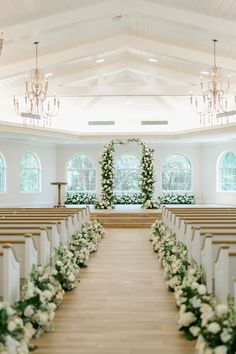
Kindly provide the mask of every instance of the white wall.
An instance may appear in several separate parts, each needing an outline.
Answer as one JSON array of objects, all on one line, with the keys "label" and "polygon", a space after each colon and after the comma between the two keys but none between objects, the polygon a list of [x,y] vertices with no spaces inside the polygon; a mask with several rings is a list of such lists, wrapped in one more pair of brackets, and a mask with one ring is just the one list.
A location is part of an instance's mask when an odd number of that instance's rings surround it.
[{"label": "white wall", "polygon": [[[55,146],[32,143],[16,142],[11,142],[0,140],[0,151],[3,155],[6,161],[7,173],[6,193],[0,193],[0,206],[3,207],[19,206],[50,205],[54,205],[56,196],[55,187],[50,185],[51,182],[56,180],[56,148]],[[19,164],[21,157],[25,152],[32,152],[36,154],[40,160],[42,176],[41,181],[41,192],[37,193],[20,193],[19,188]]]},{"label": "white wall", "polygon": [[[68,145],[65,144],[57,146],[52,144],[44,145],[34,142],[31,143],[0,141],[0,152],[4,155],[7,165],[7,193],[0,193],[0,207],[9,206],[54,205],[56,201],[56,188],[49,183],[59,180],[66,181],[66,176],[65,169],[68,159],[75,154],[86,154],[92,158],[96,164],[97,174],[97,194],[100,194],[100,166],[98,162],[101,158],[103,150],[103,144],[90,144]],[[204,145],[178,143],[172,144],[163,143],[155,144],[148,144],[154,151],[154,163],[156,174],[156,186],[155,197],[162,194],[161,187],[161,167],[163,162],[168,155],[172,153],[180,153],[185,155],[191,160],[192,166],[192,190],[195,194],[197,203],[236,205],[236,192],[221,192],[217,191],[216,178],[216,171],[217,161],[221,153],[225,151],[231,150],[236,153],[236,143],[232,143],[226,144],[221,143]],[[35,152],[41,161],[42,171],[42,191],[39,193],[19,193],[19,162],[22,154],[28,151]],[[132,143],[119,146],[118,144],[115,149],[115,157],[125,153],[135,154],[139,158],[141,151],[141,147],[137,144]],[[63,197],[67,189],[63,188]]]},{"label": "white wall", "polygon": [[217,190],[217,163],[220,156],[223,152],[230,151],[236,153],[236,145],[235,141],[230,143],[223,143],[203,145],[201,148],[202,170],[203,177],[202,186],[203,203],[211,204],[215,204],[236,205],[236,192],[221,192]]}]

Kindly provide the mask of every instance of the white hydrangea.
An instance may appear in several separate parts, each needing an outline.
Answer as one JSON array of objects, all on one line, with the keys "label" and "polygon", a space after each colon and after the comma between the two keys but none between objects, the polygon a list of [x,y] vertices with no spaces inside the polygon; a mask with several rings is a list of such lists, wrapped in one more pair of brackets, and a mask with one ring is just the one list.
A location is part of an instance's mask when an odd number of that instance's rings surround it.
[{"label": "white hydrangea", "polygon": [[211,323],[207,326],[207,330],[212,333],[215,334],[219,333],[221,331],[221,327],[220,326],[217,322],[213,322]]},{"label": "white hydrangea", "polygon": [[193,313],[189,311],[190,312],[186,312],[180,315],[178,323],[180,327],[187,327],[192,323],[196,321],[196,318],[194,314]]},{"label": "white hydrangea", "polygon": [[9,332],[13,332],[16,328],[16,325],[14,321],[9,321],[8,326],[7,327]]},{"label": "white hydrangea", "polygon": [[205,295],[207,290],[206,291],[206,286],[202,284],[199,285],[197,290],[198,290],[199,295]]},{"label": "white hydrangea", "polygon": [[217,305],[216,305],[215,309],[218,316],[223,316],[223,315],[227,314],[228,310],[229,310],[227,305],[223,304],[219,304]]},{"label": "white hydrangea", "polygon": [[32,306],[30,305],[29,305],[25,308],[24,312],[24,316],[29,317],[31,317],[33,315],[34,311]]},{"label": "white hydrangea", "polygon": [[220,337],[223,343],[226,343],[231,340],[232,336],[228,331],[223,331],[220,335]]},{"label": "white hydrangea", "polygon": [[214,347],[214,354],[227,354],[227,347],[223,345],[219,346],[218,345],[215,349]]}]

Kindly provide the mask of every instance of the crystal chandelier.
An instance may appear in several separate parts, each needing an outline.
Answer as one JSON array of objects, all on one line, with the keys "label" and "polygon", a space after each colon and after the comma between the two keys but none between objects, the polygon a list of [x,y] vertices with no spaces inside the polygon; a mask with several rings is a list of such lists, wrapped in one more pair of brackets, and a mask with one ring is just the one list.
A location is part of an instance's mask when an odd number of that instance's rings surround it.
[{"label": "crystal chandelier", "polygon": [[0,35],[0,56],[1,56],[3,44],[3,32],[1,32]]},{"label": "crystal chandelier", "polygon": [[234,94],[233,98],[229,95],[230,79],[230,75],[228,75],[227,80],[225,87],[221,79],[221,68],[216,66],[216,46],[217,40],[213,38],[214,52],[214,65],[209,69],[207,82],[204,82],[203,78],[204,77],[200,76],[201,95],[193,97],[192,91],[190,94],[190,100],[192,108],[195,113],[199,114],[200,118],[200,125],[210,125],[223,124],[228,123],[229,115],[235,107],[236,97]]},{"label": "crystal chandelier", "polygon": [[58,114],[60,106],[60,102],[59,98],[55,95],[50,99],[47,98],[48,86],[48,81],[47,77],[43,71],[38,68],[38,42],[34,42],[35,48],[35,52],[36,64],[35,69],[31,70],[29,74],[26,76],[25,85],[25,111],[21,111],[19,106],[19,102],[14,94],[13,99],[14,106],[16,113],[20,115],[23,119],[24,125],[28,126],[36,126],[51,127],[51,117],[55,116]]}]

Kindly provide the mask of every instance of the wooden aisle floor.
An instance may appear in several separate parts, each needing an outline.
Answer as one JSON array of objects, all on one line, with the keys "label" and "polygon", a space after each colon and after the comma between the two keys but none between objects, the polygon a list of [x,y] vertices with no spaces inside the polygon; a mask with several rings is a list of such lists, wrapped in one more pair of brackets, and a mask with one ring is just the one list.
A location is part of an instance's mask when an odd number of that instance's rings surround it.
[{"label": "wooden aisle floor", "polygon": [[178,331],[176,322],[177,318],[177,311],[175,307],[173,295],[167,291],[163,278],[163,272],[158,263],[156,257],[148,240],[149,234],[149,229],[108,229],[105,238],[100,243],[98,252],[92,256],[88,268],[81,271],[80,276],[81,282],[75,290],[66,294],[62,303],[56,314],[55,323],[55,332],[44,335],[35,342],[39,347],[35,354],[174,354],[187,354],[194,353],[194,343],[188,342]]}]

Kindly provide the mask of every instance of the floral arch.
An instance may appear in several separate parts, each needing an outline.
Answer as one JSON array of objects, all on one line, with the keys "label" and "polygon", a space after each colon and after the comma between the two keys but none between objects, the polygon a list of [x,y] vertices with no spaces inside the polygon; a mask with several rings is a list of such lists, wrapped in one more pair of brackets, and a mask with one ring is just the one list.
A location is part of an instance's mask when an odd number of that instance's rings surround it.
[{"label": "floral arch", "polygon": [[113,186],[114,188],[114,157],[115,145],[119,144],[119,145],[127,143],[137,143],[142,147],[141,154],[141,171],[140,186],[142,198],[143,207],[148,208],[153,208],[153,202],[152,198],[154,193],[154,185],[155,181],[154,176],[153,153],[154,151],[145,144],[142,140],[138,139],[130,139],[126,140],[113,140],[105,146],[100,163],[101,167],[101,194],[100,198],[96,202],[95,207],[99,209],[110,209],[113,207],[114,197]]}]

